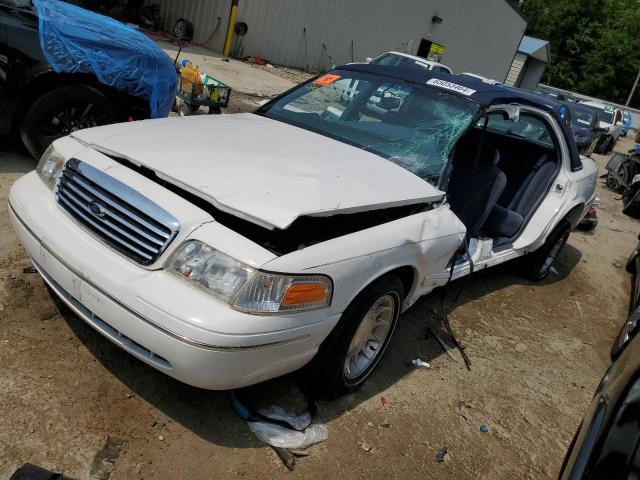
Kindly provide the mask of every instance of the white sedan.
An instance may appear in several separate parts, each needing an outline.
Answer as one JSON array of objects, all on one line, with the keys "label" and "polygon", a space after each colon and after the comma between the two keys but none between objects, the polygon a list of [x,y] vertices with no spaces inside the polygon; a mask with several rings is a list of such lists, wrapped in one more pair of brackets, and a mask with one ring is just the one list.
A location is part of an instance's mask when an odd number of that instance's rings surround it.
[{"label": "white sedan", "polygon": [[[34,171],[17,180],[10,193],[10,216],[22,243],[47,284],[89,325],[140,360],[186,383],[209,389],[230,389],[263,381],[309,365],[317,386],[334,395],[356,390],[366,380],[382,357],[402,312],[435,288],[477,270],[524,256],[527,275],[534,280],[544,278],[573,228],[593,202],[597,170],[592,160],[580,157],[557,108],[530,95],[477,81],[433,72],[356,64],[332,70],[267,103],[257,113],[150,120],[77,131],[53,143]],[[357,79],[359,89],[346,101],[341,93]]]}]

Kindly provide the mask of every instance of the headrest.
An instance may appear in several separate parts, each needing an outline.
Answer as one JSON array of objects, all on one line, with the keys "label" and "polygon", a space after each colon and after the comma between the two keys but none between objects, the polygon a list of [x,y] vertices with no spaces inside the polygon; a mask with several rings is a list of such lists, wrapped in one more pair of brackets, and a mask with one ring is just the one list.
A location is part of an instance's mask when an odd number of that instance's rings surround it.
[{"label": "headrest", "polygon": [[482,142],[479,161],[484,164],[487,165],[497,166],[500,160],[500,155],[498,150],[493,146],[485,141]]}]

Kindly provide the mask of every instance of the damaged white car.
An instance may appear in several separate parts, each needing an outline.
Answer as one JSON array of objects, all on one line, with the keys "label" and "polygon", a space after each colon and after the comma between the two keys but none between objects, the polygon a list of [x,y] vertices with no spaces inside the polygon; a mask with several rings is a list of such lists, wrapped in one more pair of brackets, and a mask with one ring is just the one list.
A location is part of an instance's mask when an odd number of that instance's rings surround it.
[{"label": "damaged white car", "polygon": [[[532,279],[544,278],[571,231],[594,200],[596,168],[591,159],[579,157],[571,134],[554,105],[539,97],[462,77],[390,67],[353,64],[333,70],[274,99],[256,113],[153,120],[81,130],[56,141],[43,156],[36,170],[15,182],[10,195],[10,216],[24,247],[49,286],[89,325],[136,357],[182,382],[209,389],[228,389],[248,385],[291,372],[311,362],[316,384],[332,395],[352,391],[365,381],[382,357],[401,314],[421,296],[457,277],[522,256]],[[341,94],[357,80],[357,92],[348,98]]]}]

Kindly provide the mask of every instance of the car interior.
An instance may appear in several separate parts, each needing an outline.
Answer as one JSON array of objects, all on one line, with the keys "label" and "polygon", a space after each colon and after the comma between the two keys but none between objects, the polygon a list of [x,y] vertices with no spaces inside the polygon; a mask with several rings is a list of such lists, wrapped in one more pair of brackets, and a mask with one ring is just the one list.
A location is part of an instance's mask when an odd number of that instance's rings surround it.
[{"label": "car interior", "polygon": [[459,140],[453,152],[447,192],[452,211],[457,215],[466,226],[470,237],[492,238],[494,250],[507,247],[520,233],[551,187],[560,165],[560,157],[556,139],[549,126],[541,118],[528,114],[520,114],[517,123],[502,113],[491,113],[486,118],[488,123],[484,129],[484,118]]}]

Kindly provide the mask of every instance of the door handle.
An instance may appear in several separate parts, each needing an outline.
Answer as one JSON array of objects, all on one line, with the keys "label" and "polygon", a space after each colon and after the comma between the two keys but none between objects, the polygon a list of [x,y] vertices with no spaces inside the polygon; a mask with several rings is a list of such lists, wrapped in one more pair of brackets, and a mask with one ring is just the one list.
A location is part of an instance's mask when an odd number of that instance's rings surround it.
[{"label": "door handle", "polygon": [[558,183],[555,187],[557,191],[562,191],[564,188],[564,186]]}]

